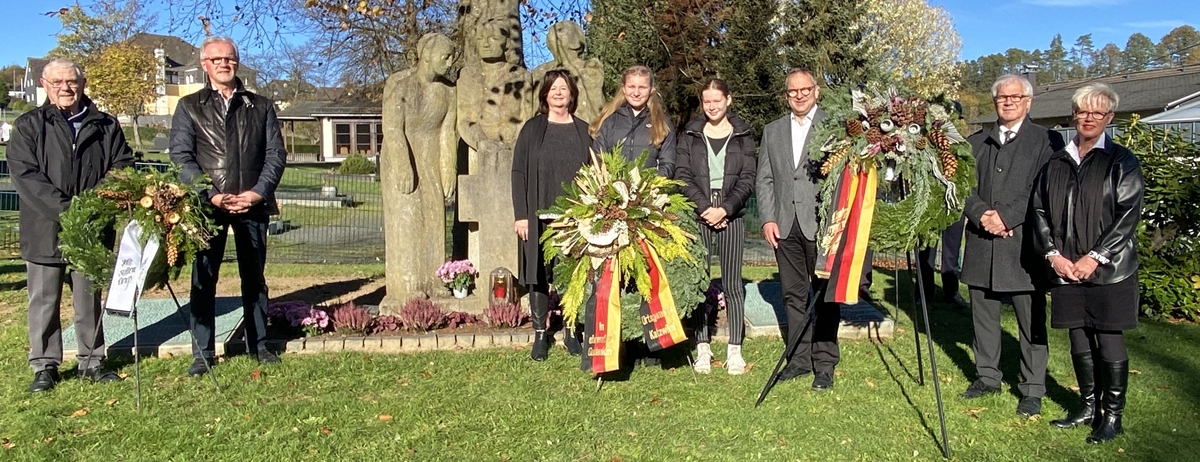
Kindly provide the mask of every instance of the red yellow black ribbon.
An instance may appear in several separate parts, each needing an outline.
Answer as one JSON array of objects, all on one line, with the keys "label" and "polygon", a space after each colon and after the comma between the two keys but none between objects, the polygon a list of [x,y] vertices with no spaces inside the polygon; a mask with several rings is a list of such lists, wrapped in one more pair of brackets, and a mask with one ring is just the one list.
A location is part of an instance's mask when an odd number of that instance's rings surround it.
[{"label": "red yellow black ribbon", "polygon": [[640,240],[639,244],[647,260],[651,285],[651,298],[642,304],[642,319],[644,336],[651,351],[661,350],[683,342],[687,339],[684,332],[667,278],[660,259],[656,251],[644,240]]},{"label": "red yellow black ribbon", "polygon": [[827,301],[849,304],[857,304],[862,272],[865,261],[876,199],[877,183],[877,169],[874,162],[867,162],[856,167],[848,164],[839,176],[825,230],[818,245],[817,277],[829,279],[830,289],[827,293]]},{"label": "red yellow black ribbon", "polygon": [[595,291],[596,304],[594,309],[588,310],[585,316],[585,343],[586,347],[582,367],[584,371],[599,374],[619,369],[619,351],[621,339],[621,281],[619,265],[616,258],[609,257],[603,264],[603,269]]}]

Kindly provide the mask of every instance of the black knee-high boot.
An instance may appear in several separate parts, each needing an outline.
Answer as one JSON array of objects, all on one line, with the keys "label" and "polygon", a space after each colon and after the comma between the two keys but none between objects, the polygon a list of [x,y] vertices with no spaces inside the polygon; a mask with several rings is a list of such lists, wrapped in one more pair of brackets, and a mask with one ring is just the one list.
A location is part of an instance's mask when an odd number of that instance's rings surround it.
[{"label": "black knee-high boot", "polygon": [[1096,375],[1091,351],[1085,353],[1073,355],[1072,360],[1083,404],[1079,410],[1061,419],[1053,420],[1049,423],[1060,428],[1070,428],[1092,424],[1096,409]]},{"label": "black knee-high boot", "polygon": [[548,342],[546,336],[547,321],[549,308],[548,307],[548,294],[534,290],[529,291],[531,318],[535,334],[531,354],[531,358],[535,361],[544,361],[548,355]]},{"label": "black knee-high boot", "polygon": [[1118,435],[1123,433],[1122,416],[1126,400],[1128,372],[1128,360],[1114,362],[1100,361],[1100,368],[1099,373],[1102,378],[1102,386],[1096,391],[1100,397],[1096,423],[1093,430],[1085,441],[1090,444],[1097,444],[1112,440]]}]

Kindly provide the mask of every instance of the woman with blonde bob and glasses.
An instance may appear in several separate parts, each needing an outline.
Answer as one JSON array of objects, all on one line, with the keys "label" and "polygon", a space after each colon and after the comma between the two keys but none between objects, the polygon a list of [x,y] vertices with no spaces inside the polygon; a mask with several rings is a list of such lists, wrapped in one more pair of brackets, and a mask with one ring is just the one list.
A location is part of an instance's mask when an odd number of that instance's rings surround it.
[{"label": "woman with blonde bob and glasses", "polygon": [[1106,135],[1104,130],[1112,121],[1119,102],[1119,96],[1104,83],[1091,83],[1080,88],[1073,94],[1072,105],[1077,134],[1064,148],[1054,154],[1035,180],[1030,206],[1034,227],[1033,244],[1037,254],[1045,257],[1051,288],[1051,327],[1069,330],[1073,366],[1082,399],[1082,408],[1050,423],[1061,428],[1084,426],[1092,428],[1086,442],[1094,444],[1111,440],[1123,432],[1122,416],[1126,401],[1129,366],[1123,331],[1136,328],[1139,305],[1138,264],[1135,235],[1141,218],[1144,187],[1140,163],[1132,152]]},{"label": "woman with blonde bob and glasses", "polygon": [[593,139],[592,148],[597,154],[609,152],[619,144],[625,157],[633,161],[645,151],[649,153],[644,167],[657,169],[659,174],[669,178],[673,177],[676,163],[676,139],[672,123],[656,90],[653,74],[649,68],[640,65],[628,68],[622,75],[621,87],[616,91],[611,101],[604,106],[597,120],[591,123],[589,130]]}]

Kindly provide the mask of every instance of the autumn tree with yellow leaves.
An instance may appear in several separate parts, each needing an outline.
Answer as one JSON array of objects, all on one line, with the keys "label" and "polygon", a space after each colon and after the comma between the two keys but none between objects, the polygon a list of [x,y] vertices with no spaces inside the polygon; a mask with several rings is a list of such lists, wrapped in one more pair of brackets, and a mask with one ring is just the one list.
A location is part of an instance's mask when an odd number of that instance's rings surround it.
[{"label": "autumn tree with yellow leaves", "polygon": [[954,97],[958,89],[960,72],[956,64],[962,45],[960,37],[952,24],[950,15],[941,7],[933,7],[925,0],[868,0],[866,13],[862,20],[863,45],[866,56],[881,78],[898,84],[924,97],[944,94]]},{"label": "autumn tree with yellow leaves", "polygon": [[135,146],[142,146],[137,121],[139,116],[145,114],[145,106],[155,101],[158,96],[158,88],[161,84],[158,75],[156,61],[151,53],[126,41],[106,46],[90,61],[86,69],[88,80],[87,92],[97,103],[111,113],[129,116],[133,123]]}]

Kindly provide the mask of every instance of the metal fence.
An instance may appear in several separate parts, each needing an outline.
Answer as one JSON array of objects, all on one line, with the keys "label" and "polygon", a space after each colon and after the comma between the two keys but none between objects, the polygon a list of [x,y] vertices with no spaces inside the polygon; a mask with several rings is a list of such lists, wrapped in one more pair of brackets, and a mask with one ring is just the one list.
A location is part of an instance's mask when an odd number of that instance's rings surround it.
[{"label": "metal fence", "polygon": [[281,211],[269,226],[268,247],[268,260],[279,262],[332,263],[359,263],[382,262],[384,257],[383,206],[379,182],[376,175],[341,175],[310,167],[288,168],[275,194]]}]

